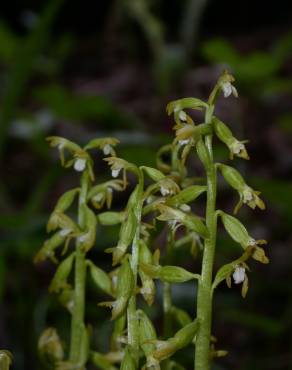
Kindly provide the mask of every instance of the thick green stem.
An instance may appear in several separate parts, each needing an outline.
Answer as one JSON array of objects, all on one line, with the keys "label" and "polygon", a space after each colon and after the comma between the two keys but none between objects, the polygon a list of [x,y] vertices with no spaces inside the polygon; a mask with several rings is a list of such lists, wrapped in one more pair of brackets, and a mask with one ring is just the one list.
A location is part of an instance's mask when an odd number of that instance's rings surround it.
[{"label": "thick green stem", "polygon": [[[71,327],[70,359],[70,362],[78,364],[80,360],[82,345],[84,326],[85,291],[86,272],[86,268],[85,253],[81,249],[79,244],[77,241],[76,246],[75,269],[74,301],[74,306],[72,314]],[[79,196],[78,215],[78,222],[81,229],[84,228],[84,206],[86,202],[89,180],[87,172],[85,171],[82,176],[81,181],[81,188]]]},{"label": "thick green stem", "polygon": [[[200,321],[200,328],[196,340],[195,363],[195,370],[210,370],[210,344],[212,315],[212,275],[216,241],[216,232],[217,228],[216,213],[216,170],[213,162],[212,143],[212,135],[207,135],[205,143],[210,157],[210,161],[205,167],[207,179],[207,195],[206,218],[206,225],[209,232],[209,236],[205,241],[202,264],[201,279],[199,280],[197,302],[197,316]],[[206,122],[210,123],[211,121],[213,110],[212,106],[206,111]]]},{"label": "thick green stem", "polygon": [[139,200],[135,208],[135,214],[137,221],[137,227],[132,245],[131,267],[133,272],[134,278],[134,292],[128,303],[127,314],[128,343],[131,347],[131,352],[134,358],[137,370],[139,367],[139,329],[137,317],[136,298],[137,276],[138,272],[139,256],[139,248],[140,228],[142,213],[142,208],[143,204],[142,200],[144,181],[142,170],[139,174],[139,191],[140,193],[138,198]]}]

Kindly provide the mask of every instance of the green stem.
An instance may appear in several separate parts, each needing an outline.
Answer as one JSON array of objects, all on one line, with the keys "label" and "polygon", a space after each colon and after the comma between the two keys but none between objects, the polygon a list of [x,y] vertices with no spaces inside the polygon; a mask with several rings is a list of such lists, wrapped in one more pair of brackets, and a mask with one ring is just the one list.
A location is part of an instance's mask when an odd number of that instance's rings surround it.
[{"label": "green stem", "polygon": [[[77,241],[76,246],[75,269],[74,303],[74,308],[72,313],[71,328],[70,358],[70,362],[77,364],[79,363],[81,354],[84,326],[85,293],[86,269],[85,253],[81,249],[79,244]],[[87,171],[84,171],[81,180],[81,188],[79,196],[78,215],[78,222],[81,229],[84,229],[84,206],[86,203],[89,181]]]},{"label": "green stem", "polygon": [[137,281],[139,258],[139,249],[140,227],[141,222],[143,201],[142,200],[143,197],[144,179],[142,171],[140,171],[139,174],[139,184],[138,184],[140,192],[139,201],[135,208],[135,214],[137,221],[137,227],[133,241],[132,246],[131,267],[133,272],[134,278],[134,292],[128,303],[127,314],[128,343],[130,345],[136,366],[137,370],[139,367],[139,330],[137,317],[136,310],[137,312],[136,303],[136,293]]},{"label": "green stem", "polygon": [[[200,328],[196,340],[195,363],[195,370],[210,370],[210,344],[212,315],[212,275],[216,241],[216,232],[217,228],[216,215],[216,181],[216,169],[213,162],[212,143],[212,135],[207,135],[205,143],[210,156],[210,160],[205,169],[207,178],[207,194],[206,217],[206,223],[209,233],[209,237],[205,241],[202,265],[201,278],[199,281],[197,303],[197,316],[200,321]],[[210,123],[212,116],[214,107],[211,105],[206,112],[206,123]]]},{"label": "green stem", "polygon": [[[171,318],[172,297],[171,290],[171,284],[166,282],[164,283],[163,284],[163,310],[164,314],[163,331],[164,337],[166,338],[171,336],[171,331],[172,327]],[[167,244],[166,259],[166,264],[171,264],[172,256],[173,249],[174,239],[173,231],[169,225],[168,228],[168,235]]]}]

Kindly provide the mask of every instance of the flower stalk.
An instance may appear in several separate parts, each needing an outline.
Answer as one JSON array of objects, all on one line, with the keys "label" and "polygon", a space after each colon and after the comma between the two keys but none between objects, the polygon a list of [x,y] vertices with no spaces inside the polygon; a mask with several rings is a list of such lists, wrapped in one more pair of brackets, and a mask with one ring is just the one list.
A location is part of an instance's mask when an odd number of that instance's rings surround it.
[{"label": "flower stalk", "polygon": [[[75,270],[74,299],[74,303],[71,322],[71,330],[70,353],[69,358],[71,363],[79,363],[80,359],[80,351],[82,347],[84,335],[83,336],[84,325],[85,292],[86,272],[86,265],[85,254],[81,247],[80,243],[77,238],[76,245]],[[85,221],[84,208],[86,204],[90,180],[87,171],[83,171],[81,179],[81,186],[78,203],[78,224],[82,230],[85,226]]]},{"label": "flower stalk", "polygon": [[[213,161],[212,138],[212,134],[208,134],[205,139],[205,145],[208,152],[209,160],[205,161],[204,165],[207,179],[207,193],[206,216],[206,224],[209,234],[208,238],[205,239],[203,257],[202,261],[201,276],[198,286],[197,309],[197,317],[200,321],[200,326],[197,334],[195,356],[195,370],[206,370],[210,368],[210,357],[209,353],[210,349],[211,327],[212,315],[212,277],[216,240],[217,223],[216,218],[216,190],[217,192],[216,169]],[[211,123],[214,106],[210,105],[206,110],[205,121],[207,123]]]}]

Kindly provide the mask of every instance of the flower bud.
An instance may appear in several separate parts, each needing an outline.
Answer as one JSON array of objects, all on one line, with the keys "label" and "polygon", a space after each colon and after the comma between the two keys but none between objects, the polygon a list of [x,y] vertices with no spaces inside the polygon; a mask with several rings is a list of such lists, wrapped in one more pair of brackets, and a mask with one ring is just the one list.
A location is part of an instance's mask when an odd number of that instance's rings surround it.
[{"label": "flower bud", "polygon": [[146,314],[142,310],[138,310],[137,313],[138,313],[139,321],[139,339],[140,345],[146,357],[150,356],[151,354],[155,349],[155,344],[153,343],[157,338],[156,332],[154,327],[151,321]]},{"label": "flower bud", "polygon": [[118,245],[114,248],[110,248],[105,251],[113,254],[113,266],[120,262],[120,261],[125,254],[129,246],[132,242],[136,231],[137,225],[137,221],[136,217],[132,208],[129,208],[128,212],[127,210],[127,218],[122,224],[120,229]]},{"label": "flower bud", "polygon": [[125,259],[119,269],[118,274],[118,278],[116,294],[116,301],[112,302],[105,302],[98,304],[101,306],[105,306],[112,307],[112,320],[119,318],[123,314],[126,309],[128,301],[133,293],[134,287],[134,276],[128,259]]},{"label": "flower bud", "polygon": [[243,178],[239,172],[235,169],[233,167],[221,164],[219,164],[218,167],[221,171],[222,174],[224,178],[230,186],[234,188],[235,190],[240,191],[244,188],[245,184],[245,182]]},{"label": "flower bud", "polygon": [[175,337],[170,338],[166,341],[158,341],[156,345],[156,349],[153,354],[153,357],[158,360],[161,361],[172,356],[175,352],[191,343],[199,328],[199,322],[197,318],[196,320],[182,328],[173,336]]},{"label": "flower bud", "polygon": [[190,272],[180,267],[176,266],[157,266],[144,263],[141,263],[141,269],[152,278],[159,279],[165,282],[172,283],[182,283],[199,277],[197,275]]},{"label": "flower bud", "polygon": [[125,221],[126,213],[127,212],[115,212],[107,211],[109,212],[104,212],[97,215],[97,219],[100,224],[103,225],[108,226],[115,225],[121,223]]},{"label": "flower bud", "polygon": [[174,335],[174,339],[176,340],[177,344],[177,348],[180,349],[186,346],[190,343],[191,343],[194,338],[194,337],[198,331],[199,327],[199,320],[197,319],[192,322],[181,329]]},{"label": "flower bud", "polygon": [[154,181],[157,182],[165,178],[165,175],[160,171],[154,168],[145,166],[141,166],[140,168],[145,171],[148,176]]},{"label": "flower bud", "polygon": [[204,165],[205,167],[209,167],[208,166],[210,162],[210,156],[205,144],[203,140],[201,139],[197,142],[196,147],[197,153],[199,157],[199,158]]},{"label": "flower bud", "polygon": [[136,370],[136,367],[135,362],[131,354],[128,346],[127,346],[124,352],[124,356],[121,365],[120,370]]},{"label": "flower bud", "polygon": [[104,292],[108,294],[108,295],[112,295],[111,279],[110,278],[103,270],[98,267],[92,262],[89,260],[87,260],[87,265],[89,266],[90,272],[91,277],[96,286]]},{"label": "flower bud", "polygon": [[[139,275],[142,283],[142,287],[140,291],[148,305],[152,305],[155,295],[155,285],[152,279],[141,269],[139,269]],[[141,239],[139,241],[139,263],[146,263],[151,264],[152,262],[152,255],[145,242]]]},{"label": "flower bud", "polygon": [[180,205],[188,203],[195,200],[199,195],[206,191],[206,186],[194,185],[192,185],[182,190],[177,194],[168,199],[167,199],[166,203],[168,206],[175,207],[179,207]]},{"label": "flower bud", "polygon": [[220,213],[223,224],[226,230],[233,240],[242,245],[244,249],[245,248],[249,245],[250,237],[245,227],[244,226],[238,219],[223,212]]},{"label": "flower bud", "polygon": [[63,348],[62,343],[57,332],[55,328],[46,328],[41,335],[38,342],[38,348],[43,364],[54,366],[56,362],[62,361],[64,357],[64,352]]},{"label": "flower bud", "polygon": [[75,253],[73,253],[70,255],[61,262],[58,267],[53,278],[49,287],[49,291],[57,293],[61,290],[71,286],[67,283],[68,276],[69,276],[72,269],[73,262],[75,257]]}]

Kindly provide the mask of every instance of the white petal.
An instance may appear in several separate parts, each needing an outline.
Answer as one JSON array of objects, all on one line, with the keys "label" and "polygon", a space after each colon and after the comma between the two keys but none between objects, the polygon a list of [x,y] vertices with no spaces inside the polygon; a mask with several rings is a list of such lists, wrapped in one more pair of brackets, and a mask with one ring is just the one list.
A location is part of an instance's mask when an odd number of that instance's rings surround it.
[{"label": "white petal", "polygon": [[232,93],[232,86],[230,82],[225,82],[222,84],[222,88],[223,92],[225,98],[229,97]]},{"label": "white petal", "polygon": [[235,97],[238,97],[238,93],[236,88],[232,85],[232,92]]},{"label": "white petal", "polygon": [[93,200],[97,202],[101,201],[104,197],[104,193],[97,193],[93,198]]},{"label": "white petal", "polygon": [[239,284],[243,282],[245,278],[245,268],[243,267],[237,266],[233,274],[234,283],[237,284]]},{"label": "white petal", "polygon": [[62,229],[61,231],[60,229],[59,235],[64,237],[71,233],[72,230],[70,229]]},{"label": "white petal", "polygon": [[235,141],[231,144],[230,148],[232,152],[232,153],[236,154],[240,154],[241,152],[242,151],[243,151],[245,147],[243,146],[245,145],[240,142],[236,140],[237,141]]},{"label": "white petal", "polygon": [[85,234],[80,235],[77,239],[80,243],[84,243],[86,241],[87,237],[87,233]]},{"label": "white petal", "polygon": [[179,119],[182,121],[186,121],[187,120],[187,116],[185,112],[184,111],[180,111],[179,114]]},{"label": "white petal", "polygon": [[112,172],[112,177],[116,178],[117,177],[118,177],[121,170],[120,168],[118,169],[113,169]]},{"label": "white petal", "polygon": [[162,196],[166,196],[166,195],[170,194],[170,190],[166,188],[162,187],[161,186],[160,191],[162,195]]},{"label": "white petal", "polygon": [[82,158],[77,158],[74,163],[74,169],[79,172],[81,172],[85,169],[86,165],[86,159]]},{"label": "white petal", "polygon": [[248,245],[251,246],[255,246],[257,244],[255,239],[251,238],[250,239],[248,242]]},{"label": "white petal", "polygon": [[186,140],[179,140],[178,142],[180,146],[187,145],[188,144],[190,140],[188,139],[184,139]]},{"label": "white petal", "polygon": [[104,144],[103,151],[103,152],[105,155],[109,155],[111,152],[112,148],[110,144],[106,144],[105,146]]},{"label": "white petal", "polygon": [[179,207],[180,209],[181,210],[185,212],[189,212],[191,209],[191,207],[187,204],[183,204]]},{"label": "white petal", "polygon": [[247,187],[243,190],[242,195],[243,193],[243,202],[245,203],[251,201],[253,198],[253,194],[252,190],[248,187]]}]

